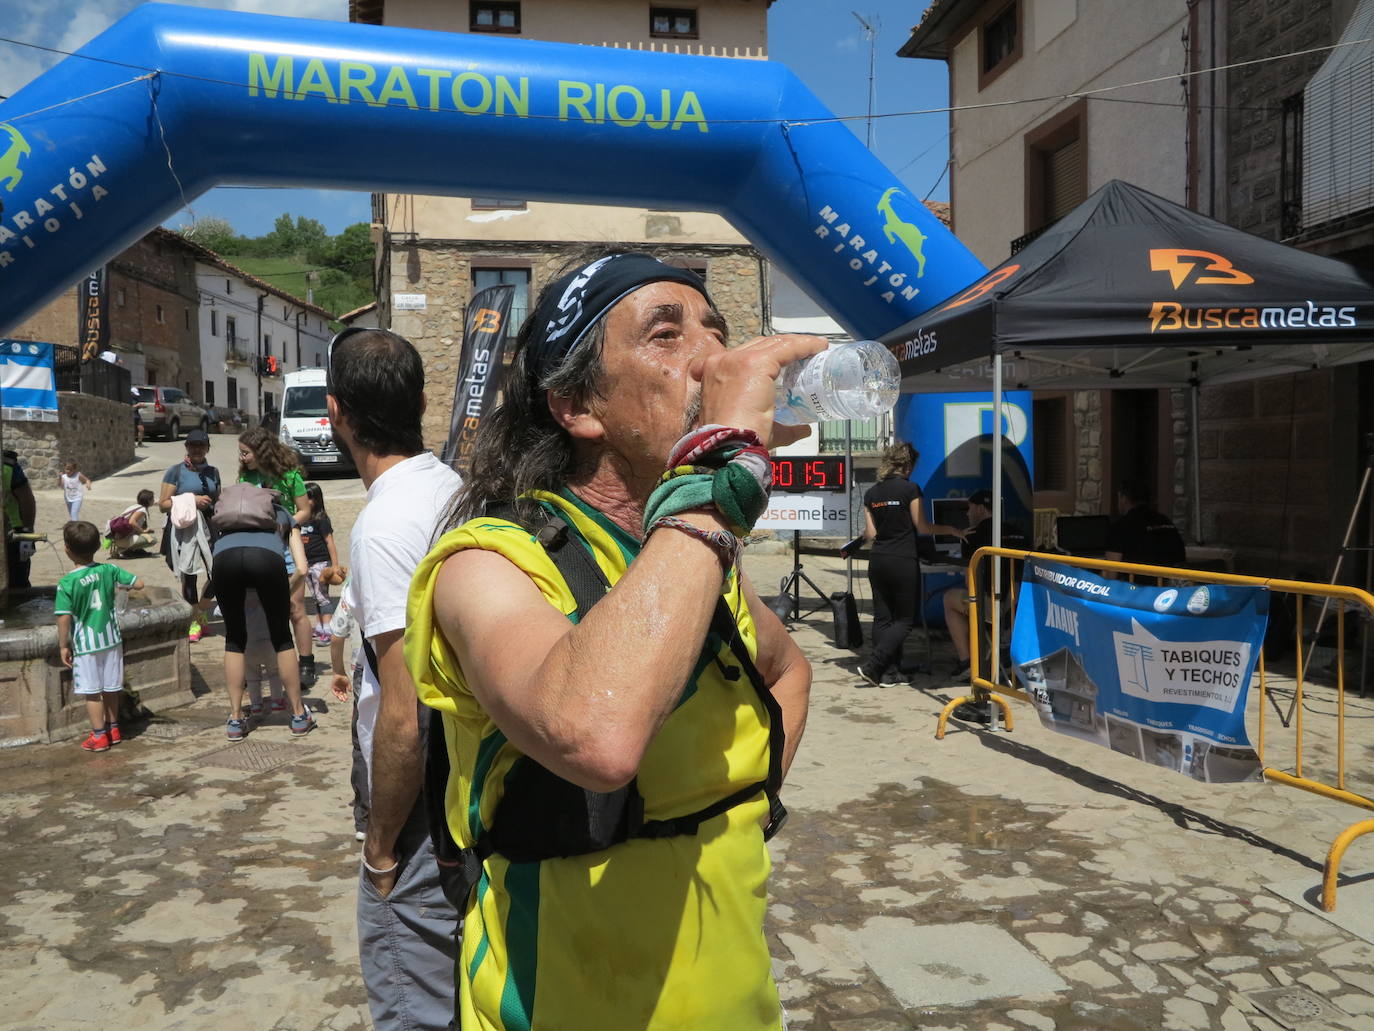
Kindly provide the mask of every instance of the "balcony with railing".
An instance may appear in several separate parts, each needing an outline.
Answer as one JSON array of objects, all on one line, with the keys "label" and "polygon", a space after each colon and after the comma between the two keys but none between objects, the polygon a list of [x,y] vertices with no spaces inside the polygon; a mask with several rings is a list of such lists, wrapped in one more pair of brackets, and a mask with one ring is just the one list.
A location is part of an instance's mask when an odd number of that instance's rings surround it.
[{"label": "balcony with railing", "polygon": [[[881,437],[882,433],[881,420],[875,418],[864,420],[853,420],[848,423],[850,430],[849,444],[854,454],[877,451],[882,443]],[[821,454],[846,453],[846,420],[822,421],[819,428],[820,444]]]},{"label": "balcony with railing", "polygon": [[257,362],[257,356],[250,348],[250,342],[245,338],[236,337],[227,340],[226,359],[226,365],[252,366]]}]

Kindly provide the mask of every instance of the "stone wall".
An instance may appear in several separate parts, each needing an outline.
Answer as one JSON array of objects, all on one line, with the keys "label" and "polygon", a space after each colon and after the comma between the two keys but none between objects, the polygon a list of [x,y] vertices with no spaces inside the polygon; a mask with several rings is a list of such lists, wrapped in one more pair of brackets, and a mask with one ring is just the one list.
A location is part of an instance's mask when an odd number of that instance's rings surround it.
[{"label": "stone wall", "polygon": [[64,392],[58,394],[59,422],[26,422],[5,420],[3,424],[3,448],[16,450],[27,476],[43,482],[41,486],[52,487],[66,460],[76,460],[80,471],[92,478],[105,475],[134,460],[135,439],[130,407],[98,397]]},{"label": "stone wall", "polygon": [[[520,267],[531,269],[530,306],[534,304],[540,289],[553,279],[566,262],[589,246],[584,243],[517,242],[505,245],[491,241],[427,241],[394,244],[390,256],[390,293],[423,293],[426,297],[425,311],[389,311],[391,329],[413,342],[425,362],[427,407],[422,424],[425,445],[437,452],[447,438],[456,378],[461,356],[464,318],[472,287],[472,267]],[[761,332],[763,311],[761,258],[753,249],[718,245],[652,246],[656,255],[683,265],[707,268],[707,285],[713,300],[730,323],[732,341],[748,340]]]},{"label": "stone wall", "polygon": [[1323,581],[1329,576],[1335,523],[1346,515],[1333,497],[1333,372],[1313,372],[1203,388],[1200,397],[1201,504],[1203,540],[1208,544],[1235,549],[1235,572]]},{"label": "stone wall", "polygon": [[1076,479],[1074,515],[1093,515],[1106,513],[1110,510],[1111,499],[1103,495],[1103,471],[1104,443],[1102,420],[1102,397],[1099,391],[1081,390],[1073,393],[1074,423],[1077,431],[1076,448]]},{"label": "stone wall", "polygon": [[[1231,109],[1228,114],[1227,153],[1228,186],[1225,222],[1269,239],[1280,239],[1280,171],[1282,155],[1282,100],[1302,91],[1305,84],[1329,56],[1328,50],[1233,69],[1226,74]],[[1231,0],[1228,17],[1227,59],[1232,64],[1307,50],[1334,42],[1331,0]]]}]

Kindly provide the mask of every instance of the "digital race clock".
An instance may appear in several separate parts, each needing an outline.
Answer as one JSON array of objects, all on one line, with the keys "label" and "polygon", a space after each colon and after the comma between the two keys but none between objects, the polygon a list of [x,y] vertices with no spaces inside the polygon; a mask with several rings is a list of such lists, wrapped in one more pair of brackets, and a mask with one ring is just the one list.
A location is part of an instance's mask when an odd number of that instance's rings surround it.
[{"label": "digital race clock", "polygon": [[780,455],[771,457],[774,492],[834,492],[843,493],[848,482],[847,462],[845,456],[802,456]]}]

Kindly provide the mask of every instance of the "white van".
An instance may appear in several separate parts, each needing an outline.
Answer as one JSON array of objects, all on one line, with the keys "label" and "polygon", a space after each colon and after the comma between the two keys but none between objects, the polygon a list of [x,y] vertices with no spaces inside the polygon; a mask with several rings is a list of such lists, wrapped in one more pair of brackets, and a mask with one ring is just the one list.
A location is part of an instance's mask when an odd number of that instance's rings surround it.
[{"label": "white van", "polygon": [[348,452],[334,441],[326,403],[326,374],[324,369],[307,369],[285,374],[278,439],[298,453],[305,476],[310,479],[319,471],[336,470],[354,472],[354,464]]}]

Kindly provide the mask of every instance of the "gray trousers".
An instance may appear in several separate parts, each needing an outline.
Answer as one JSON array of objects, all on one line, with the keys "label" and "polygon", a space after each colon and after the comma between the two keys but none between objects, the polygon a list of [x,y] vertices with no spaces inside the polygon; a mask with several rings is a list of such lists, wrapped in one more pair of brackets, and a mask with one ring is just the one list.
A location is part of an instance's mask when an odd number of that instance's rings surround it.
[{"label": "gray trousers", "polygon": [[397,882],[389,896],[382,898],[361,868],[357,912],[361,970],[376,1031],[447,1031],[455,1026],[455,970],[458,954],[458,915],[441,890],[432,846],[422,826],[417,836],[409,826],[397,846],[404,864]]}]

